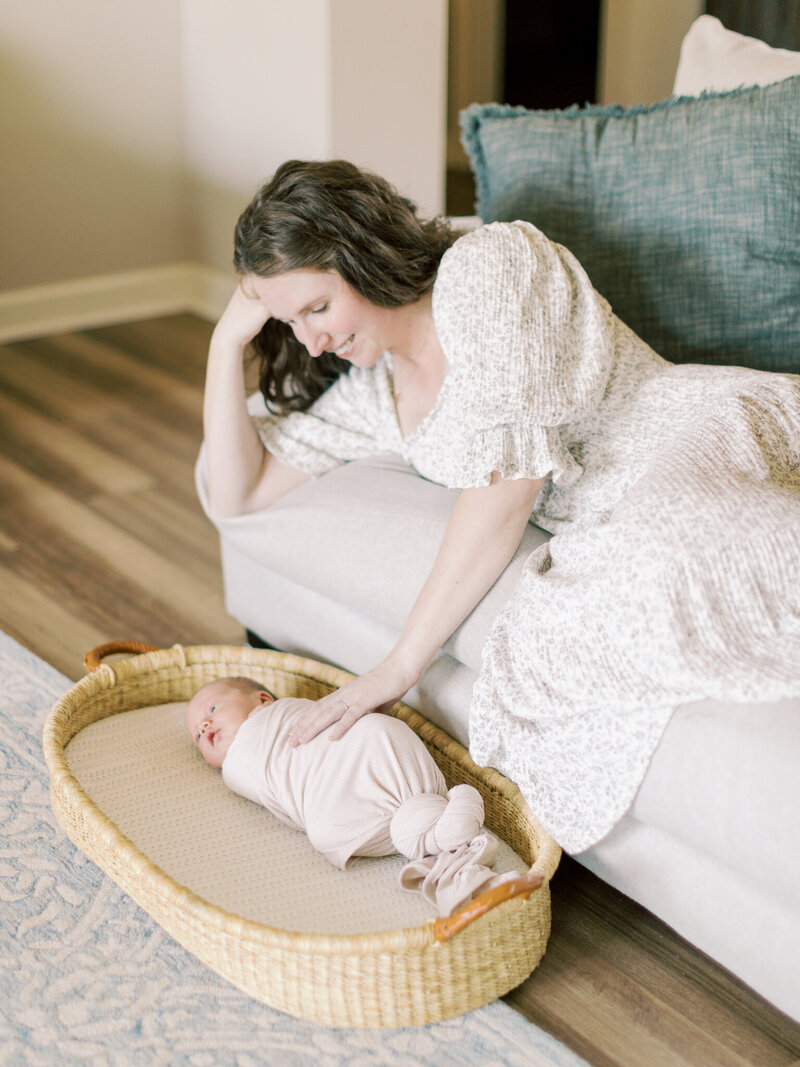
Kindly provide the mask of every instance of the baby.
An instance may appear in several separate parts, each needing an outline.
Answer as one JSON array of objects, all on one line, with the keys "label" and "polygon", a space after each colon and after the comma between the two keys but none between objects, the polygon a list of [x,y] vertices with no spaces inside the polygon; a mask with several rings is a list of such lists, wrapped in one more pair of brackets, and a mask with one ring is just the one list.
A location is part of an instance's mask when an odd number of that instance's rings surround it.
[{"label": "baby", "polygon": [[421,892],[444,916],[486,888],[515,876],[515,871],[498,877],[491,869],[497,849],[496,839],[483,828],[484,804],[478,791],[465,783],[447,790],[444,778],[421,740],[404,722],[389,715],[374,713],[358,719],[335,745],[329,743],[325,730],[306,745],[294,747],[290,740],[293,729],[314,702],[300,698],[278,699],[250,678],[223,678],[205,685],[190,699],[186,716],[187,727],[197,748],[212,767],[221,768],[224,782],[233,791],[261,805],[283,821],[305,831],[312,845],[337,867],[344,868],[351,856],[381,856],[400,853],[412,861],[401,870],[401,886]]}]

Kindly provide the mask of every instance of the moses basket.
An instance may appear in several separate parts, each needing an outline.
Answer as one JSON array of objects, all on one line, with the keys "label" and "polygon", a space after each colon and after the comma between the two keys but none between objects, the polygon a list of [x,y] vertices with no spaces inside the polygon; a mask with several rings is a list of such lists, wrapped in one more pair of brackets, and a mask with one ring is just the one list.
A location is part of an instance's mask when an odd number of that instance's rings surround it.
[{"label": "moses basket", "polygon": [[[450,786],[464,781],[476,787],[484,798],[487,827],[510,846],[530,869],[482,895],[447,918],[427,919],[415,926],[354,934],[337,932],[337,915],[331,910],[329,932],[309,933],[268,925],[220,907],[171,876],[139,848],[87,793],[71,768],[69,743],[88,727],[122,713],[187,701],[199,687],[219,677],[243,674],[255,678],[278,697],[299,696],[317,699],[346,683],[353,675],[327,665],[283,653],[239,647],[199,646],[159,650],[137,643],[120,642],[94,650],[85,657],[90,672],[55,704],[44,727],[44,752],[49,770],[52,808],[71,841],[145,909],[173,938],[229,982],[262,1003],[289,1014],[320,1023],[346,1027],[401,1027],[427,1024],[465,1013],[498,998],[523,981],[537,966],[545,950],[550,929],[549,882],[560,860],[560,849],[532,815],[516,787],[496,771],[475,766],[465,748],[407,706],[399,703],[390,712],[406,722],[423,740]],[[112,652],[138,653],[111,665],[100,661]]]}]

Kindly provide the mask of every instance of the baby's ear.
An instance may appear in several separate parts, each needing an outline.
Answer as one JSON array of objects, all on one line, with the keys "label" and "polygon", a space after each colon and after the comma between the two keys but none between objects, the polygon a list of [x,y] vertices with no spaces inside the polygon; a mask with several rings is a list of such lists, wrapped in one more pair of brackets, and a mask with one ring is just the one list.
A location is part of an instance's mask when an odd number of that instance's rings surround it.
[{"label": "baby's ear", "polygon": [[274,702],[277,699],[270,692],[262,689],[259,693],[259,699],[262,704],[266,704]]}]

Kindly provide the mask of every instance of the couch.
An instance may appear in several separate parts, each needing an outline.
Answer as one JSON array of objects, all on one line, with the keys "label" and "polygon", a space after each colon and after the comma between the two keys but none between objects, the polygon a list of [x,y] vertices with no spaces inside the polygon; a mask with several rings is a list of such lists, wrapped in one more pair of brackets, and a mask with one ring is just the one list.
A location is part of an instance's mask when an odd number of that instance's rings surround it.
[{"label": "couch", "polygon": [[[770,370],[800,371],[800,140],[796,132],[800,85],[800,53],[780,51],[726,30],[717,20],[703,15],[684,40],[673,98],[655,106],[534,112],[498,105],[473,105],[463,116],[464,140],[476,174],[480,218],[528,218],[574,251],[618,314],[667,358],[677,361],[737,362]],[[641,904],[791,1017],[800,1021],[800,699],[757,705],[731,705],[707,700],[677,709],[630,809],[606,839],[575,858],[594,873]],[[457,494],[422,479],[394,455],[350,463],[302,486],[263,512],[218,522],[227,607],[248,631],[274,647],[311,656],[361,673],[389,652],[433,560]],[[549,535],[529,523],[518,552],[503,575],[445,646],[406,700],[460,741],[468,744],[470,696],[486,634],[517,580],[524,558]],[[202,452],[197,469],[199,493],[208,511]]]}]

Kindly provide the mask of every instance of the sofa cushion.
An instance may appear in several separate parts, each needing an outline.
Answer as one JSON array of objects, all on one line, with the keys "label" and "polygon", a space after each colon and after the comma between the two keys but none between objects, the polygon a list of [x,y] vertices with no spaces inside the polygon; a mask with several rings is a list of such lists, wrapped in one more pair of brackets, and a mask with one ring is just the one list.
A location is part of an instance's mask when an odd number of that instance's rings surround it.
[{"label": "sofa cushion", "polygon": [[527,219],[576,254],[595,285],[611,303],[616,313],[664,357],[676,362],[738,363],[768,370],[800,371],[800,317],[797,313],[797,294],[800,290],[800,200],[797,189],[800,155],[797,115],[800,104],[800,76],[762,88],[673,100],[647,107],[574,108],[564,111],[533,111],[505,105],[474,105],[462,113],[463,139],[475,173],[479,213],[485,221]]},{"label": "sofa cushion", "polygon": [[751,85],[765,85],[800,74],[800,52],[773,48],[762,41],[727,29],[718,18],[703,14],[692,24],[683,41],[673,90],[675,95],[698,95],[707,90],[723,91]]},{"label": "sofa cushion", "polygon": [[[397,455],[387,455],[348,463],[291,491],[264,511],[214,521],[227,544],[257,564],[365,616],[393,628],[399,633],[433,564],[458,493],[423,479]],[[455,658],[477,670],[489,627],[515,588],[527,555],[550,536],[529,522],[517,552],[503,574],[444,646]],[[204,451],[195,470],[198,490],[203,507],[209,514]]]},{"label": "sofa cushion", "polygon": [[749,881],[788,907],[795,907],[800,899],[800,864],[797,853],[797,812],[800,808],[800,776],[796,773],[800,745],[800,698],[757,704],[705,699],[679,708],[669,722],[630,812],[632,817],[733,869],[739,868]]},{"label": "sofa cushion", "polygon": [[796,900],[788,906],[753,880],[747,827],[742,827],[740,845],[734,864],[720,863],[704,849],[696,850],[684,840],[627,816],[606,839],[577,859],[601,878],[639,903],[800,1023],[800,914]]}]

